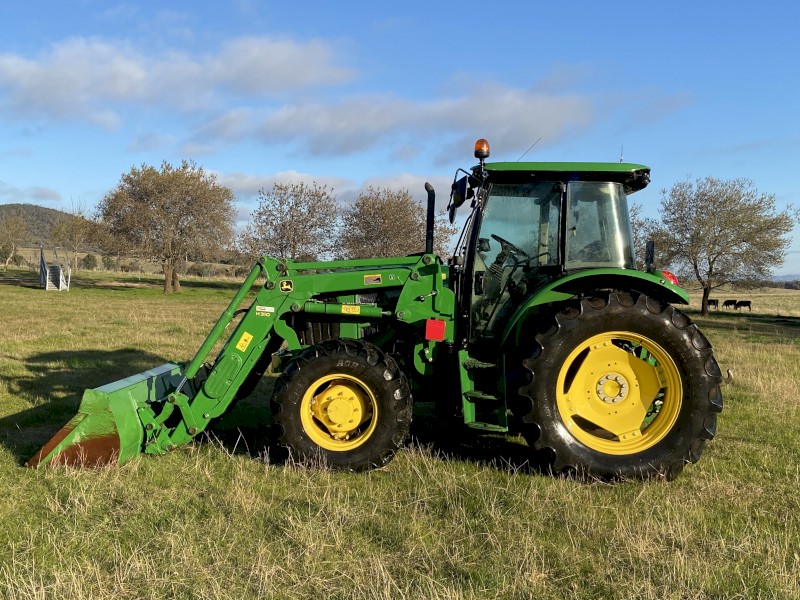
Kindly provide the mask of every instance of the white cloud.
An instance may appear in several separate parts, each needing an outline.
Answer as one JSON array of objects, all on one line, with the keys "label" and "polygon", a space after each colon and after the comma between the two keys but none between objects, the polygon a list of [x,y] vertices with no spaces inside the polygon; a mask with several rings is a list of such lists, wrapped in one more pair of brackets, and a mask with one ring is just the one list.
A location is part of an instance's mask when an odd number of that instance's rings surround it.
[{"label": "white cloud", "polygon": [[258,131],[268,142],[277,139],[298,139],[304,141],[310,153],[318,155],[329,155],[362,151],[382,143],[390,133],[404,126],[413,128],[414,124],[412,117],[422,107],[409,100],[387,96],[363,96],[336,103],[312,103],[300,105],[287,105],[268,116]]},{"label": "white cloud", "polygon": [[191,139],[198,140],[220,140],[231,141],[240,139],[247,136],[252,131],[254,116],[254,111],[249,108],[235,108],[213,116],[208,121],[201,125],[193,135]]},{"label": "white cloud", "polygon": [[[0,110],[16,118],[79,119],[109,130],[121,127],[133,110],[155,106],[161,115],[190,112],[200,120],[194,131],[181,134],[184,154],[199,155],[215,152],[219,141],[229,143],[251,138],[266,144],[288,144],[312,156],[336,156],[383,149],[387,158],[402,157],[404,161],[413,160],[424,148],[440,166],[458,160],[477,137],[487,137],[495,147],[511,153],[522,152],[540,137],[542,146],[555,144],[593,121],[599,100],[566,91],[551,75],[524,89],[496,82],[476,86],[447,86],[450,94],[421,100],[388,93],[368,93],[316,101],[285,102],[274,109],[273,104],[288,93],[315,87],[336,86],[351,81],[355,73],[339,60],[339,46],[327,41],[248,36],[229,40],[213,51],[198,55],[175,49],[154,54],[120,41],[96,38],[76,38],[60,42],[34,59],[10,53],[0,54]],[[145,148],[157,138],[133,139],[130,148]]]},{"label": "white cloud", "polygon": [[0,181],[0,198],[3,203],[28,203],[32,202],[37,203],[56,203],[62,201],[62,197],[59,192],[43,186],[32,186],[24,188],[19,188]]},{"label": "white cloud", "polygon": [[260,37],[246,37],[232,40],[224,45],[218,55],[209,59],[202,65],[208,72],[208,78],[217,85],[222,85],[241,95],[273,95],[276,90],[296,89],[324,85],[335,85],[347,82],[353,77],[352,70],[336,64],[333,48],[328,43],[317,40],[311,40],[302,44],[288,39],[271,39]]},{"label": "white cloud", "polygon": [[270,189],[276,183],[310,183],[315,182],[320,185],[324,185],[333,190],[338,195],[339,190],[352,188],[354,184],[351,180],[339,177],[322,177],[291,170],[264,176],[241,173],[217,173],[218,183],[231,189],[238,198],[256,197],[260,190]]},{"label": "white cloud", "polygon": [[118,114],[111,110],[97,110],[88,115],[88,120],[95,125],[104,129],[111,130],[119,128],[122,124],[122,120]]},{"label": "white cloud", "polygon": [[215,145],[194,142],[189,142],[181,145],[181,154],[184,156],[195,157],[214,154],[216,150]]},{"label": "white cloud", "polygon": [[[358,192],[365,191],[368,187],[381,188],[387,188],[391,190],[399,190],[404,189],[409,191],[411,197],[427,207],[427,192],[425,188],[425,183],[429,183],[434,187],[437,211],[445,209],[448,203],[452,179],[448,177],[439,175],[428,177],[407,173],[403,173],[397,176],[383,177],[373,177],[365,180]],[[358,194],[356,193],[352,198],[353,202]]]},{"label": "white cloud", "polygon": [[175,143],[174,137],[169,135],[154,131],[138,134],[130,143],[127,149],[134,152],[147,152],[157,150]]},{"label": "white cloud", "polygon": [[199,56],[175,50],[158,55],[151,55],[121,41],[96,38],[74,38],[56,44],[36,58],[30,58],[10,53],[0,54],[0,92],[5,99],[1,108],[15,116],[30,116],[56,119],[83,118],[106,128],[119,125],[118,113],[122,107],[144,103],[181,109],[206,109],[231,96],[246,99],[276,97],[286,92],[310,87],[335,85],[347,82],[354,76],[352,70],[337,63],[335,48],[322,40],[300,41],[262,37],[244,37],[230,40],[215,52]]},{"label": "white cloud", "polygon": [[127,49],[113,46],[105,42],[89,39],[75,39],[55,46],[46,56],[37,60],[24,58],[13,54],[0,54],[0,89],[6,92],[5,108],[16,115],[42,115],[58,119],[68,117],[82,116],[103,126],[116,126],[118,117],[109,109],[98,110],[95,106],[110,101],[117,101],[140,97],[143,83],[147,77],[145,65]]},{"label": "white cloud", "polygon": [[592,100],[578,95],[546,93],[529,89],[518,89],[497,84],[473,90],[470,95],[417,102],[408,99],[389,96],[374,96],[348,99],[335,104],[316,104],[287,105],[267,117],[258,131],[265,141],[288,140],[302,143],[312,155],[331,155],[363,151],[380,146],[399,147],[407,155],[411,150],[409,136],[415,136],[424,143],[430,137],[448,137],[452,142],[443,147],[440,159],[446,162],[452,161],[452,152],[463,152],[463,146],[470,147],[476,137],[486,137],[503,148],[524,149],[541,136],[548,143],[554,143],[575,128],[589,125],[593,117]]}]

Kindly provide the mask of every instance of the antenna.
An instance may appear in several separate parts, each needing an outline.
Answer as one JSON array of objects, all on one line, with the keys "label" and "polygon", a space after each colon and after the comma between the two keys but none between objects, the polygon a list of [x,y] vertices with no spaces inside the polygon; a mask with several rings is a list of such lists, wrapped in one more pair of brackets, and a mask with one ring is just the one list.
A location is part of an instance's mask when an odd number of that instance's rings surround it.
[{"label": "antenna", "polygon": [[540,137],[519,157],[519,158],[518,158],[516,162],[519,162],[542,138]]},{"label": "antenna", "polygon": [[623,153],[624,145],[621,145],[620,150],[620,157],[619,162],[622,163],[623,161]]}]

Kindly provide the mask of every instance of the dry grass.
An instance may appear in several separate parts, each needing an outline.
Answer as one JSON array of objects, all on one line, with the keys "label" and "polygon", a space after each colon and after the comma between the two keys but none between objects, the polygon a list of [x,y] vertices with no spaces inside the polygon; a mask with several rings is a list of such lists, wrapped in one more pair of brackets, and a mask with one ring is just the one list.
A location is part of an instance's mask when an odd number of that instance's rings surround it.
[{"label": "dry grass", "polygon": [[[732,368],[736,378],[726,388],[719,433],[700,461],[672,483],[586,484],[534,474],[513,466],[523,443],[518,440],[467,440],[445,456],[436,442],[408,447],[384,470],[363,474],[336,473],[270,462],[263,448],[264,390],[239,405],[214,432],[217,438],[162,457],[142,457],[121,468],[82,471],[59,468],[30,471],[19,466],[73,411],[81,391],[170,359],[188,359],[234,291],[222,288],[189,288],[181,297],[163,298],[158,288],[77,287],[63,294],[0,284],[4,320],[0,350],[0,598],[22,600],[43,598],[413,598],[474,599],[497,598],[796,598],[800,589],[800,434],[798,428],[800,336],[796,321],[781,322],[778,334],[772,312],[716,317],[704,321],[704,330],[715,346],[723,369]],[[485,462],[488,447],[498,460]]]},{"label": "dry grass", "polygon": [[[724,287],[712,292],[711,297],[719,300],[720,308],[722,313],[745,314],[751,314],[751,311],[744,310],[736,311],[729,309],[721,309],[723,302],[728,299],[743,300],[749,300],[752,304],[752,313],[779,317],[783,316],[800,317],[800,291],[776,288],[735,289],[728,287]],[[690,291],[691,299],[690,307],[699,311],[702,297],[701,290],[690,285],[686,288]]]}]

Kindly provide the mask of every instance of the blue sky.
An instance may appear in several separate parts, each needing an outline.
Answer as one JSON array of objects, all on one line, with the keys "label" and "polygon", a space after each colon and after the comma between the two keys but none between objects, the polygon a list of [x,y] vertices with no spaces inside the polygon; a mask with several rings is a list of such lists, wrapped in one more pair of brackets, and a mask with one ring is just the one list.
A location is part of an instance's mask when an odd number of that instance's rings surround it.
[{"label": "blue sky", "polygon": [[[651,166],[653,183],[635,197],[649,216],[657,216],[660,191],[678,181],[706,176],[751,178],[761,192],[775,193],[779,206],[800,206],[800,189],[794,169],[800,167],[800,35],[800,5],[793,2],[547,2],[303,2],[213,1],[173,2],[40,1],[3,3],[0,13],[0,203],[27,202],[64,210],[92,209],[132,166],[192,159],[234,190],[242,223],[257,204],[257,191],[277,181],[314,180],[330,186],[342,202],[351,201],[365,185],[404,187],[423,200],[425,180],[433,184],[443,207],[455,168],[473,165],[472,146],[478,136],[489,139],[494,160],[517,160],[536,141],[525,160],[625,160]],[[785,264],[776,273],[800,273],[800,243],[796,234]]]}]

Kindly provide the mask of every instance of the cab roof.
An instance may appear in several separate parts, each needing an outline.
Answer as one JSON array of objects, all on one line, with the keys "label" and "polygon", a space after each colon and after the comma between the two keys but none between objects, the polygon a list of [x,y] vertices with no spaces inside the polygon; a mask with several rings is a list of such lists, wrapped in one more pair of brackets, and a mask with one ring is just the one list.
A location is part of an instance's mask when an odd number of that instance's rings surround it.
[{"label": "cab roof", "polygon": [[492,181],[501,182],[518,182],[535,180],[544,181],[606,181],[622,183],[627,194],[638,191],[647,186],[650,180],[650,168],[644,165],[629,163],[597,162],[495,162],[485,164],[484,167]]}]

